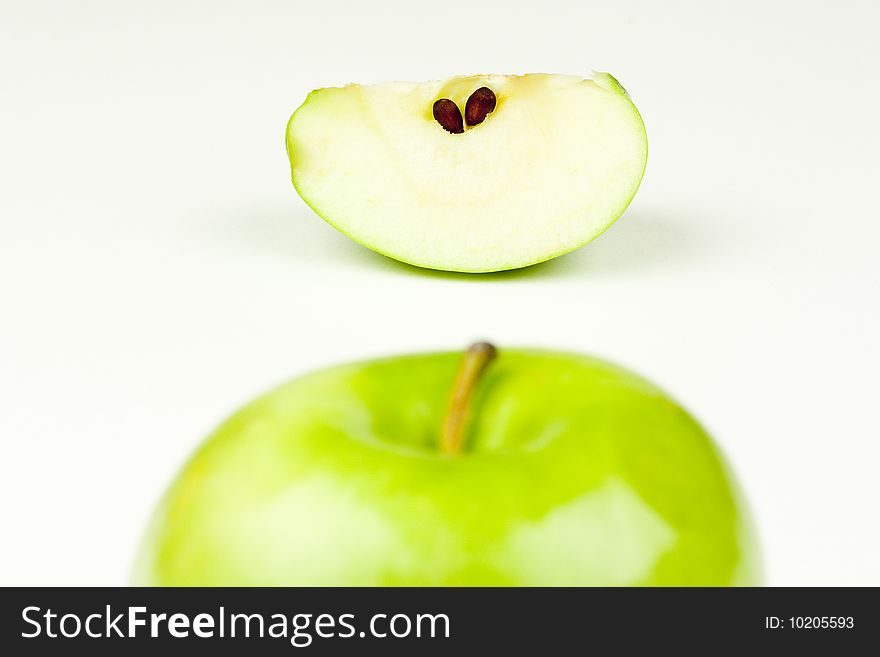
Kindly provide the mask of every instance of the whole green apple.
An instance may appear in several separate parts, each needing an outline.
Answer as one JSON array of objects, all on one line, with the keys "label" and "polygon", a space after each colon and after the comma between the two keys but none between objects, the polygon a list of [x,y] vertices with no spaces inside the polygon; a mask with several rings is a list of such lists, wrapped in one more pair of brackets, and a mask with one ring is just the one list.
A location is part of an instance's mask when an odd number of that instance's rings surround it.
[{"label": "whole green apple", "polygon": [[156,512],[135,571],[135,583],[149,585],[745,585],[758,583],[757,549],[748,514],[728,469],[707,434],[684,410],[653,385],[615,365],[578,354],[510,349],[497,354],[492,346],[480,342],[465,352],[403,356],[335,367],[297,379],[256,400],[226,421],[188,463]]},{"label": "whole green apple", "polygon": [[640,184],[647,158],[647,139],[643,121],[624,88],[608,73],[595,73],[588,77],[546,74],[462,76],[420,83],[389,83],[313,90],[289,120],[286,139],[294,186],[306,203],[330,224],[359,243],[395,259],[428,268],[467,272],[488,272],[522,267],[556,257],[586,244],[607,229],[625,210]]}]

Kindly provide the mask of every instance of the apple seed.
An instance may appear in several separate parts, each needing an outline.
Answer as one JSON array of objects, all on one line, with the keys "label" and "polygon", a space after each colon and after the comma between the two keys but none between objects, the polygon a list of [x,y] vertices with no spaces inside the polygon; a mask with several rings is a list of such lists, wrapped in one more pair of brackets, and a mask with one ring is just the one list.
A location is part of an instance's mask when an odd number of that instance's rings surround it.
[{"label": "apple seed", "polygon": [[448,99],[444,98],[436,101],[433,105],[433,116],[438,123],[447,131],[454,134],[459,134],[464,132],[464,127],[461,112],[456,103]]},{"label": "apple seed", "polygon": [[465,113],[465,118],[468,126],[475,126],[483,122],[488,114],[492,112],[496,106],[496,97],[493,91],[487,87],[481,87],[472,93],[466,102]]}]

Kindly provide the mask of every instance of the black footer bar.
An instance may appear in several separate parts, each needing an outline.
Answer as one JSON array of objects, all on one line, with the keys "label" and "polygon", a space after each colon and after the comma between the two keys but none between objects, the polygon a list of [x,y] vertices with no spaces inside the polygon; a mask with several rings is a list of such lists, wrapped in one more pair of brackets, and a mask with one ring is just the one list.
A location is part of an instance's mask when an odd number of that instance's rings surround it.
[{"label": "black footer bar", "polygon": [[708,654],[718,648],[799,647],[839,649],[878,647],[879,590],[866,588],[647,589],[332,588],[166,589],[114,588],[9,588],[0,590],[0,646],[4,654],[66,654],[65,649],[81,649],[94,656],[138,653],[138,649],[161,650],[163,655],[209,655],[359,654],[366,650],[392,655],[476,654],[481,652],[521,654],[554,649],[551,654],[588,654],[597,649],[674,648],[678,654]]}]

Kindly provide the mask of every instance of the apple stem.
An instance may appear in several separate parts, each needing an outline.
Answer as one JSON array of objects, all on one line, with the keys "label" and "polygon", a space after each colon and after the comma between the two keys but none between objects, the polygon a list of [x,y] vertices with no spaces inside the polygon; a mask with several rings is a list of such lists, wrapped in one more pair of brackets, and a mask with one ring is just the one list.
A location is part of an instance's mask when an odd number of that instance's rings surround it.
[{"label": "apple stem", "polygon": [[470,346],[464,354],[452,389],[443,426],[440,444],[440,448],[443,453],[450,455],[456,455],[461,453],[464,443],[470,404],[479,381],[488,365],[497,357],[497,349],[488,342],[479,342]]}]

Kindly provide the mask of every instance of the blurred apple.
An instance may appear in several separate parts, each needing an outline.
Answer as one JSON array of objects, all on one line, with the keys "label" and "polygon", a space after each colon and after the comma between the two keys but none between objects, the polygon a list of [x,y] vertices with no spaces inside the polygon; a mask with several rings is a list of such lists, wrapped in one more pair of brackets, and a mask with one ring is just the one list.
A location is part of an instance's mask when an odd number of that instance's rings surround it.
[{"label": "blurred apple", "polygon": [[758,583],[758,554],[748,515],[730,473],[708,435],[683,409],[650,383],[614,365],[578,354],[510,349],[497,354],[492,346],[480,342],[465,353],[412,355],[334,367],[292,381],[246,406],[222,425],[188,463],[157,510],[136,566],[135,583],[153,585],[744,585]]}]

